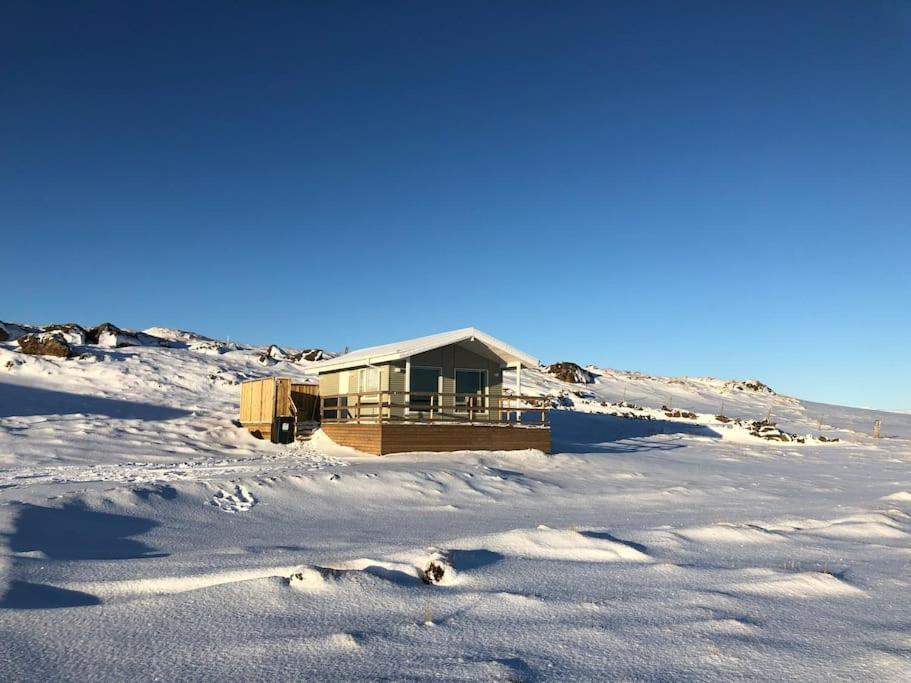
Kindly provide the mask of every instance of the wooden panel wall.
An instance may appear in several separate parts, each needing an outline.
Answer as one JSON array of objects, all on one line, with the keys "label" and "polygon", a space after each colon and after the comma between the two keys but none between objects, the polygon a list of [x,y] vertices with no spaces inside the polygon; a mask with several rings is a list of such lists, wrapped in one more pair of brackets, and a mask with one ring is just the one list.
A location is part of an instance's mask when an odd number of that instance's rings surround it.
[{"label": "wooden panel wall", "polygon": [[337,444],[353,447],[366,453],[383,454],[424,451],[441,452],[463,450],[510,450],[533,449],[550,452],[551,446],[550,428],[532,428],[465,425],[359,424],[323,424],[322,429]]},{"label": "wooden panel wall", "polygon": [[356,424],[340,423],[338,424],[322,424],[322,431],[337,444],[351,447],[366,453],[381,454],[381,429],[383,425]]},{"label": "wooden panel wall", "polygon": [[382,429],[381,454],[418,451],[440,452],[462,450],[508,450],[537,449],[547,453],[551,450],[551,434],[549,428],[530,428],[466,425],[433,425],[383,424]]},{"label": "wooden panel wall", "polygon": [[275,412],[276,383],[274,377],[258,380],[250,380],[241,384],[240,423],[251,423],[272,422]]}]

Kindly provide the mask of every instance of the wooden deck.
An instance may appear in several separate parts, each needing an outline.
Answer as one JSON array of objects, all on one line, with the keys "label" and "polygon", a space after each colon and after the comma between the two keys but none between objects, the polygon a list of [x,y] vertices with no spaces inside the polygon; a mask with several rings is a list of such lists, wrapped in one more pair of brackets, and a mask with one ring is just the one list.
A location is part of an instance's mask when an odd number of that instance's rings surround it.
[{"label": "wooden deck", "polygon": [[497,425],[467,424],[377,423],[369,424],[345,423],[323,423],[322,429],[334,442],[368,453],[379,455],[403,452],[419,452],[424,451],[439,452],[465,450],[511,450],[534,449],[549,453],[551,449],[551,433],[549,427],[532,427]]}]

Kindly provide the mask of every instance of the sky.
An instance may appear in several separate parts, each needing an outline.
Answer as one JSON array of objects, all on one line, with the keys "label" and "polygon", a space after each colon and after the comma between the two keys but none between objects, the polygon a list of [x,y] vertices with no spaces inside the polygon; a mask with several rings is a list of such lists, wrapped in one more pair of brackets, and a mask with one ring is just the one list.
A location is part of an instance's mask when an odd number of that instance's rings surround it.
[{"label": "sky", "polygon": [[658,374],[759,378],[784,394],[856,406],[911,410],[911,5],[904,2],[763,2],[178,2],[8,2],[0,26],[0,319],[37,323],[110,321],[125,327],[170,326],[252,343],[335,349],[352,348],[474,325],[548,362],[566,360]]}]

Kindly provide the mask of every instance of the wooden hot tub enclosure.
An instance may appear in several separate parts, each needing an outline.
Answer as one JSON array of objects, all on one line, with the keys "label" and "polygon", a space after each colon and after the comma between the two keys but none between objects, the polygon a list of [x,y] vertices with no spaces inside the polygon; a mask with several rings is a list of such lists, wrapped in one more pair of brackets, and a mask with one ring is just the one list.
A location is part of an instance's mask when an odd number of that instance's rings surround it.
[{"label": "wooden hot tub enclosure", "polygon": [[319,386],[315,384],[294,383],[290,378],[270,377],[261,379],[249,380],[242,383],[241,390],[239,421],[246,429],[259,438],[270,440],[276,418],[293,418],[297,427],[318,420],[318,402]]},{"label": "wooden hot tub enclosure", "polygon": [[[474,328],[464,329],[355,351],[319,364],[319,417],[323,432],[337,443],[375,454],[415,451],[499,450],[536,449],[549,453],[551,446],[546,397],[521,395],[521,367],[537,367],[538,360]],[[504,371],[514,371],[512,386],[504,388]]]}]

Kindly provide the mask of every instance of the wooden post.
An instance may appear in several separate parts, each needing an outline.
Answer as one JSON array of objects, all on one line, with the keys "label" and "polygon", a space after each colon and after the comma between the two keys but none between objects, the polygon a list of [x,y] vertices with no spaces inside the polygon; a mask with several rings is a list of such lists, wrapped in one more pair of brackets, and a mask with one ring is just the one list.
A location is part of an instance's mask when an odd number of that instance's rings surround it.
[{"label": "wooden post", "polygon": [[873,436],[878,439],[881,438],[881,419],[876,419],[874,422],[874,427]]}]

